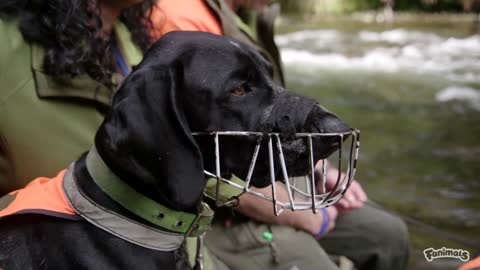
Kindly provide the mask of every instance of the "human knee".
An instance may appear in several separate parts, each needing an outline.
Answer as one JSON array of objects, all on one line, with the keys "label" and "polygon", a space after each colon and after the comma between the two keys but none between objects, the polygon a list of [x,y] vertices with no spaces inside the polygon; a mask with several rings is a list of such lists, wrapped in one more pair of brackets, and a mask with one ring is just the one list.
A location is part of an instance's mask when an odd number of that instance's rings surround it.
[{"label": "human knee", "polygon": [[[376,247],[371,255],[370,259],[373,259],[375,267],[364,268],[367,269],[405,269],[407,263],[409,258],[409,237],[407,225],[401,218],[385,213],[385,217],[382,222],[376,229],[373,237],[375,237]],[[376,257],[376,259],[372,258]]]},{"label": "human knee", "polygon": [[388,217],[384,219],[384,222],[379,224],[375,231],[375,236],[382,241],[377,241],[383,248],[387,248],[400,251],[401,250],[408,249],[409,244],[409,238],[408,229],[406,223],[400,218],[392,215],[388,215]]}]

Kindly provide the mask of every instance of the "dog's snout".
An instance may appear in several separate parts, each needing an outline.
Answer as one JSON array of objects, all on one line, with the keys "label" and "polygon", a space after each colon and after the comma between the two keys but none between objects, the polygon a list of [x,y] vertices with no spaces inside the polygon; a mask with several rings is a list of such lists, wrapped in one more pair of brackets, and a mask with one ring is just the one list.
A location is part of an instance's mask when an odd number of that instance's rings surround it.
[{"label": "dog's snout", "polygon": [[327,114],[318,120],[317,119],[318,125],[318,129],[319,133],[341,133],[350,131],[350,127],[336,116],[332,114],[328,113]]},{"label": "dog's snout", "polygon": [[317,158],[322,159],[327,157],[339,148],[341,139],[340,138],[346,139],[349,136],[344,136],[340,137],[334,134],[346,133],[351,130],[349,126],[339,118],[335,115],[319,105],[316,105],[309,114],[306,122],[304,128],[305,132],[316,133],[330,134],[333,136],[324,136],[316,138],[314,144],[314,149]]},{"label": "dog's snout", "polygon": [[350,131],[350,127],[339,118],[322,107],[318,105],[313,108],[313,109],[310,113],[307,118],[306,124],[304,128],[305,128],[307,132],[318,133],[342,133]]}]

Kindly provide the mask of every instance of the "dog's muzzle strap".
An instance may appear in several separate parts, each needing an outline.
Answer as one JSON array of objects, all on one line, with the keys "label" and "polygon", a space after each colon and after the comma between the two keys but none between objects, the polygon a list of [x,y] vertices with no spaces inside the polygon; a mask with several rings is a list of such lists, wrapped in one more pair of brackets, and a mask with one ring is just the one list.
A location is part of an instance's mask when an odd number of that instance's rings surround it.
[{"label": "dog's muzzle strap", "polygon": [[[238,197],[245,193],[245,190],[239,189],[233,186],[218,180],[213,177],[208,178],[204,193],[205,196],[215,201],[217,206],[229,206],[234,205],[237,201]],[[245,186],[245,183],[246,182],[234,175],[228,180],[241,186]]]},{"label": "dog's muzzle strap", "polygon": [[92,147],[87,156],[86,161],[87,169],[94,181],[99,187],[104,192],[112,199],[134,214],[149,222],[173,232],[181,233],[187,236],[197,236],[201,235],[209,229],[214,213],[206,203],[202,202],[198,215],[181,211],[174,210],[162,205],[147,197],[139,193],[124,182],[110,170],[99,155],[95,147]]}]

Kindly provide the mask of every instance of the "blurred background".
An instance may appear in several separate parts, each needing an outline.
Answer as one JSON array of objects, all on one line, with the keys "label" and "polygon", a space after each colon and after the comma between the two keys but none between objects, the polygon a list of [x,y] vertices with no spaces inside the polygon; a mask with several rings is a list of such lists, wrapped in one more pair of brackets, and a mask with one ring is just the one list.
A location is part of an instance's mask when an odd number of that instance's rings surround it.
[{"label": "blurred background", "polygon": [[290,89],[316,98],[352,126],[362,130],[360,158],[356,178],[365,186],[370,198],[389,210],[397,212],[410,221],[412,249],[409,269],[455,269],[462,262],[454,259],[439,259],[429,263],[424,259],[423,250],[430,247],[437,248],[445,247],[469,249],[471,258],[480,251],[480,47],[479,0],[281,0],[283,18],[278,22],[276,42],[280,47]]}]

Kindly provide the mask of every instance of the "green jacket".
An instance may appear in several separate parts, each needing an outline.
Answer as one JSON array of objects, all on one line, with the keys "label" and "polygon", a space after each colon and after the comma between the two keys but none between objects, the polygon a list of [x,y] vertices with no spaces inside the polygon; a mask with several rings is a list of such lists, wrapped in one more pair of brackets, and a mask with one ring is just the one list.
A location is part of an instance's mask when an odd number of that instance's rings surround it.
[{"label": "green jacket", "polygon": [[[56,79],[44,73],[42,66],[44,54],[42,47],[29,44],[24,40],[18,28],[18,23],[16,19],[0,17],[0,35],[3,39],[0,43],[0,195],[23,186],[35,178],[41,176],[54,176],[92,146],[95,133],[104,118],[103,112],[110,104],[113,91],[86,75]],[[129,66],[138,64],[142,58],[142,53],[132,42],[127,28],[122,24],[117,24],[114,29],[121,49]]]},{"label": "green jacket", "polygon": [[223,0],[205,0],[209,7],[219,19],[225,36],[229,36],[247,44],[255,48],[272,64],[273,70],[273,76],[275,80],[283,85],[285,84],[280,55],[278,48],[274,41],[274,22],[280,12],[280,6],[277,2],[264,8],[262,12],[257,13],[249,11],[245,12],[239,16],[235,14]]},{"label": "green jacket", "polygon": [[[0,35],[3,39],[0,43],[0,197],[8,192],[22,187],[35,178],[41,176],[53,177],[92,146],[96,131],[103,121],[105,109],[111,104],[112,91],[86,75],[66,79],[59,81],[42,72],[43,52],[40,47],[26,43],[18,29],[16,20],[0,18]],[[142,60],[142,51],[132,44],[129,30],[122,24],[116,24],[115,31],[120,48],[130,68]],[[196,238],[187,238],[191,261],[194,261]],[[205,249],[205,270],[213,269],[209,253]]]}]

